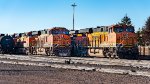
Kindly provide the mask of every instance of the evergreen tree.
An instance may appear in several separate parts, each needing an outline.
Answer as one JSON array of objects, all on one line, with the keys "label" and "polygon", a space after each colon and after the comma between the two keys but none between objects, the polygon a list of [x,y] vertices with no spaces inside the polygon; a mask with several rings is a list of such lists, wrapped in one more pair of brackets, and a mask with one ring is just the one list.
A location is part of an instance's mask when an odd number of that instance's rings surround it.
[{"label": "evergreen tree", "polygon": [[124,24],[130,26],[132,25],[131,20],[127,15],[127,14],[122,18],[121,23],[118,23],[122,25]]}]

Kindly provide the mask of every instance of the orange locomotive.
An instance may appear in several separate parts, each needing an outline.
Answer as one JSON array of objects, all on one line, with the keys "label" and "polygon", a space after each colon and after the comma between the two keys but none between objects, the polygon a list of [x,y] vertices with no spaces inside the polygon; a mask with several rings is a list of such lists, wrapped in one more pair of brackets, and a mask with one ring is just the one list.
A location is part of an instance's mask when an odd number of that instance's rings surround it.
[{"label": "orange locomotive", "polygon": [[37,45],[36,44],[36,41],[34,36],[32,36],[32,32],[26,32],[28,33],[24,33],[14,34],[13,36],[15,43],[15,52],[13,53],[18,54],[33,54],[33,48],[32,50],[33,46]]},{"label": "orange locomotive", "polygon": [[[138,58],[138,51],[137,40],[136,35],[134,31],[134,27],[133,26],[121,25],[114,25],[112,26],[101,26],[96,28],[92,28],[86,29],[85,28],[84,33],[86,33],[88,38],[89,38],[89,42],[90,44],[88,46],[88,55],[91,56],[109,57],[116,58],[134,58],[132,59]],[[83,28],[82,30],[79,32],[83,32]]]},{"label": "orange locomotive", "polygon": [[128,58],[137,59],[139,54],[138,49],[137,41],[137,37],[135,33],[134,27],[133,26],[121,25],[113,25],[115,26],[111,26],[108,31],[108,43],[112,45],[113,49],[110,49],[106,48],[104,52],[106,56],[106,53],[110,53],[107,55],[112,56],[119,56],[121,58]]},{"label": "orange locomotive", "polygon": [[[37,35],[32,35],[35,37],[36,41],[36,46],[33,46],[33,49],[32,47],[34,54],[41,54],[46,53],[44,54],[48,55],[52,56],[50,55],[63,56],[70,56],[71,52],[70,54],[71,50],[71,40],[69,36],[69,30],[65,29],[67,28],[58,27],[54,27],[54,28],[43,31],[41,31],[41,32],[40,36],[39,34]],[[44,32],[46,33],[42,33],[42,32]]]}]

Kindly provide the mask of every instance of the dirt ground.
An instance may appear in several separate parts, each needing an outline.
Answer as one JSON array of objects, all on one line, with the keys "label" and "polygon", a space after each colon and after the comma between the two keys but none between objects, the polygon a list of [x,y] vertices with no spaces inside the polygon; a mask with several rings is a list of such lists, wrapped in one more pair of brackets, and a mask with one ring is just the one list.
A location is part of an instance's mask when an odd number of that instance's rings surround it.
[{"label": "dirt ground", "polygon": [[42,67],[32,66],[18,65],[6,64],[0,63],[0,84],[150,84],[150,79],[149,77],[135,76],[128,75],[114,74],[104,73],[93,71],[85,71],[71,70],[59,69],[48,67]]}]

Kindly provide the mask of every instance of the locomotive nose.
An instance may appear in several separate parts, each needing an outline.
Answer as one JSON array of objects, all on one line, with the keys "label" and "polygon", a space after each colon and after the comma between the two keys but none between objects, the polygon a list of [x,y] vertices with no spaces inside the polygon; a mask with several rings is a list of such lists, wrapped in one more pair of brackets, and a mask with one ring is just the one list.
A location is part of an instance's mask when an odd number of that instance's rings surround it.
[{"label": "locomotive nose", "polygon": [[132,34],[130,33],[121,33],[123,34],[119,37],[121,41],[120,43],[124,45],[133,45],[134,43],[134,38]]},{"label": "locomotive nose", "polygon": [[12,37],[8,36],[2,36],[4,37],[0,37],[0,44],[2,51],[9,53],[13,50],[14,46],[14,41]]},{"label": "locomotive nose", "polygon": [[60,41],[60,45],[70,45],[71,41],[69,36],[64,34],[60,34],[62,35],[59,35]]}]

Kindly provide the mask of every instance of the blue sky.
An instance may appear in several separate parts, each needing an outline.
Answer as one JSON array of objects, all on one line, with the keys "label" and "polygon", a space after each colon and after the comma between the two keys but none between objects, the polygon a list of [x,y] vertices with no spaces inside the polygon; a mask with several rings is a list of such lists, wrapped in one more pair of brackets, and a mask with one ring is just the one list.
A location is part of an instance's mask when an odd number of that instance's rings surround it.
[{"label": "blue sky", "polygon": [[69,29],[72,29],[72,9],[71,4],[75,2],[77,5],[75,13],[75,28],[77,29],[89,27],[93,27],[105,25],[111,25],[120,22],[121,18],[125,17],[126,12],[131,19],[133,24],[136,28],[136,30],[140,27],[144,26],[145,22],[150,15],[150,0],[0,0],[0,33],[11,33],[25,32],[29,31],[45,29],[58,26],[59,27],[65,27]]}]

